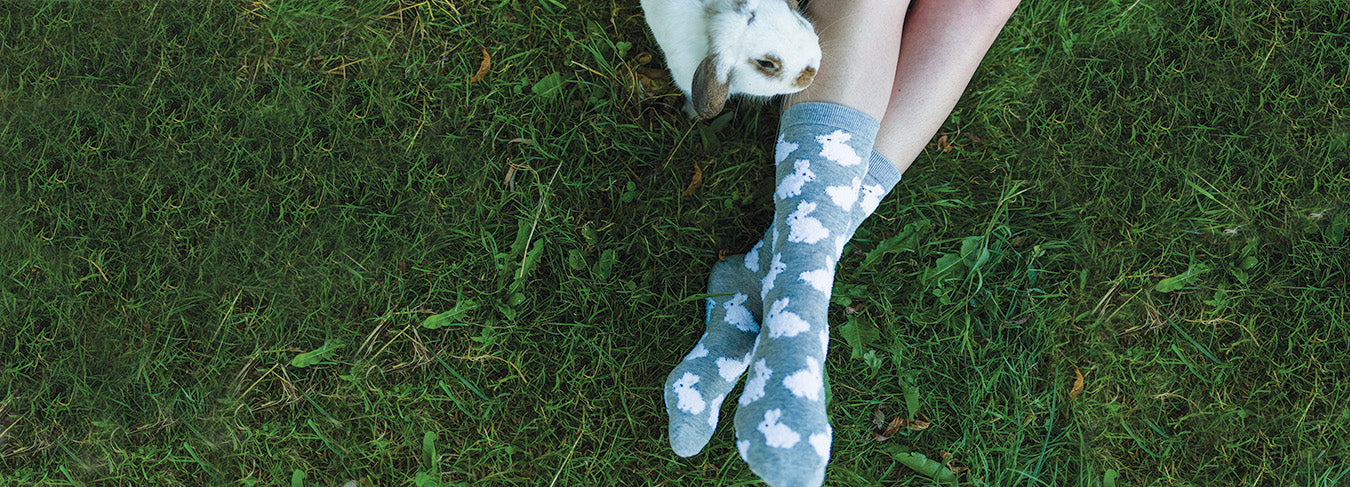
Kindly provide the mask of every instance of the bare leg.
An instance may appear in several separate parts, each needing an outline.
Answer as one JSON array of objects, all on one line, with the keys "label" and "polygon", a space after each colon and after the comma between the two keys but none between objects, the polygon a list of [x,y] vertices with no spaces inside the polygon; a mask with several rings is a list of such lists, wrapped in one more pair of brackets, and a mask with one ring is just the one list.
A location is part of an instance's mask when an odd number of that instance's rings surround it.
[{"label": "bare leg", "polygon": [[[987,7],[971,0],[923,1],[907,21],[908,0],[813,0],[810,6],[825,54],[820,71],[810,88],[789,98],[783,112],[774,157],[777,166],[774,225],[746,257],[721,263],[710,278],[709,293],[730,298],[708,301],[707,333],[669,376],[665,388],[672,447],[684,457],[701,451],[715,428],[723,400],[749,366],[754,371],[739,399],[735,419],[738,450],[751,468],[771,486],[820,486],[830,454],[832,432],[825,409],[822,369],[829,340],[827,314],[835,264],[850,236],[900,177],[896,167],[875,152],[873,140],[880,127],[893,148],[888,155],[907,166],[948,114],[1016,1],[1006,0],[1007,12],[968,11]],[[915,43],[918,47],[907,52],[901,44]],[[960,3],[950,14],[938,10]],[[987,35],[968,31],[977,28],[988,29]]]},{"label": "bare leg", "polygon": [[[917,0],[906,19],[890,99],[873,149],[890,161],[902,174],[920,153],[951,112],[987,51],[1017,5],[1019,0]],[[868,50],[863,52],[884,52]]]},{"label": "bare leg", "polygon": [[886,111],[897,66],[895,56],[881,53],[895,53],[900,50],[902,29],[909,0],[878,0],[860,1],[838,0],[812,0],[807,7],[808,14],[815,22],[823,53],[820,70],[812,83],[806,90],[788,97],[787,106],[805,102],[830,102],[858,110],[880,121]]}]

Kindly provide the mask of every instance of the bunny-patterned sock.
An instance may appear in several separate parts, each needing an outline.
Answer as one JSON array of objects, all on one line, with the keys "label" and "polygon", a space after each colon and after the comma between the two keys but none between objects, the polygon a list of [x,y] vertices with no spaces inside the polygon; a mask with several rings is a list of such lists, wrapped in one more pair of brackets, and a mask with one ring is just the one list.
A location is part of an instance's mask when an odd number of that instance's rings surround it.
[{"label": "bunny-patterned sock", "polygon": [[748,360],[750,377],[740,397],[734,420],[739,453],[753,471],[772,486],[820,486],[829,457],[832,435],[825,406],[823,373],[829,336],[827,314],[836,263],[859,223],[875,208],[884,192],[882,188],[862,186],[869,166],[861,156],[870,154],[879,123],[865,114],[836,104],[806,103],[790,106],[782,115],[779,141],[776,151],[778,183],[775,193],[774,227],[780,229],[760,251],[771,255],[760,293],[764,324]]},{"label": "bunny-patterned sock", "polygon": [[763,267],[768,265],[766,253],[760,251],[764,242],[763,238],[747,253],[729,257],[715,265],[709,277],[708,293],[716,296],[707,298],[706,327],[703,335],[695,346],[668,376],[664,391],[669,420],[670,443],[676,454],[686,457],[696,454],[705,446],[715,430],[722,402],[747,368],[752,342],[760,330],[759,319],[760,299],[758,289]]},{"label": "bunny-patterned sock", "polygon": [[[716,296],[707,299],[706,328],[698,343],[674,369],[668,377],[664,389],[669,421],[670,443],[676,454],[686,457],[695,455],[707,444],[717,425],[720,406],[746,369],[762,316],[761,294],[765,274],[770,266],[769,252],[760,252],[766,241],[773,240],[774,230],[772,224],[765,236],[746,253],[728,257],[714,266],[709,278],[708,293]],[[854,212],[856,227],[901,178],[900,172],[887,160],[873,151],[870,157],[868,171],[862,183],[865,193],[862,202]],[[779,163],[789,154],[782,152],[776,155]]]}]

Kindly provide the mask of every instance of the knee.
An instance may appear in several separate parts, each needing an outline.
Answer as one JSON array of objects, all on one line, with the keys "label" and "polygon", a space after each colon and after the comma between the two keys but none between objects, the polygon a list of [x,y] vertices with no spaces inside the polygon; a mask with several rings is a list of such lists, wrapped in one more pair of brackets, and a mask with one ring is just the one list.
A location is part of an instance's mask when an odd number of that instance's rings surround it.
[{"label": "knee", "polygon": [[1013,13],[1021,0],[985,0],[980,3],[983,11],[993,16],[997,16],[1006,19]]},{"label": "knee", "polygon": [[960,9],[967,21],[969,26],[979,29],[985,29],[995,32],[1001,30],[1017,7],[1021,0],[967,0]]}]

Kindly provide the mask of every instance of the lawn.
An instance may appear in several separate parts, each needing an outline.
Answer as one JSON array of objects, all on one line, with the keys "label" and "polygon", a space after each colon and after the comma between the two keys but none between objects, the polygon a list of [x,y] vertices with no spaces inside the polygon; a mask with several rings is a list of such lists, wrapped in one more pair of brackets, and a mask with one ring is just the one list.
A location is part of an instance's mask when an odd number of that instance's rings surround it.
[{"label": "lawn", "polygon": [[[737,456],[728,420],[702,454],[684,460],[669,451],[661,387],[666,374],[701,334],[705,275],[719,256],[747,251],[770,221],[776,106],[743,101],[709,124],[684,119],[636,3],[541,0],[97,2],[34,0],[0,5],[0,485],[251,485],[318,486],[756,485],[758,481]],[[826,485],[933,485],[935,480],[900,463],[913,452],[944,463],[964,486],[1348,486],[1350,479],[1350,3],[1340,1],[1025,1],[935,140],[845,250],[834,291],[829,376],[835,443]],[[918,421],[879,442],[876,423],[897,417]]]}]

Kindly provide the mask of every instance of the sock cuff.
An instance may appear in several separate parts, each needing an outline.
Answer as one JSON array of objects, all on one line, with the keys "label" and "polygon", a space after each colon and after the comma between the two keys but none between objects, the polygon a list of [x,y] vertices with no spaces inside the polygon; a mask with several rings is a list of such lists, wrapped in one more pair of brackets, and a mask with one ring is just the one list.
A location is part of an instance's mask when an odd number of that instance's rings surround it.
[{"label": "sock cuff", "polygon": [[902,176],[898,169],[885,157],[874,151],[870,155],[868,172],[864,178],[864,183],[869,183],[881,185],[888,192],[901,180]]},{"label": "sock cuff", "polygon": [[874,138],[880,126],[879,122],[869,115],[858,110],[838,104],[823,102],[804,102],[789,106],[780,114],[780,132],[785,131],[790,127],[803,124],[824,125],[844,130],[861,136],[865,135],[869,140]]}]

